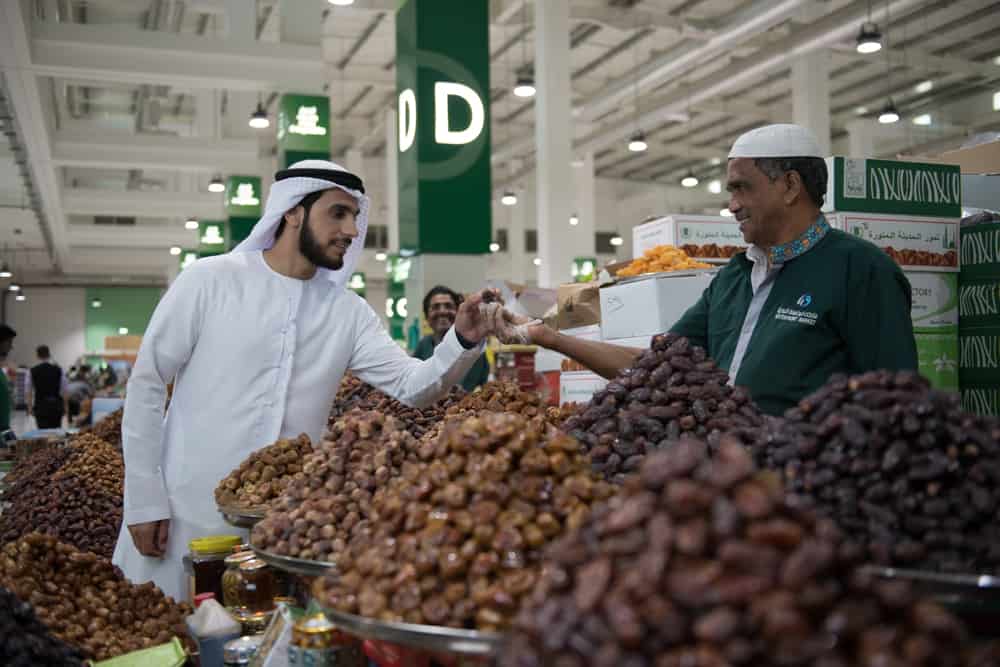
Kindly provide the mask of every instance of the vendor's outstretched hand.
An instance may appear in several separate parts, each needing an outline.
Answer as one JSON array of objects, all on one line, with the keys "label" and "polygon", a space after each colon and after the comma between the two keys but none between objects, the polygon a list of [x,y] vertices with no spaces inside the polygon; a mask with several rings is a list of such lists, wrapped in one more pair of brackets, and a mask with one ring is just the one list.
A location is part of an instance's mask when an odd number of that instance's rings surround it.
[{"label": "vendor's outstretched hand", "polygon": [[536,335],[540,328],[544,328],[540,320],[514,314],[509,311],[500,304],[487,304],[489,318],[492,322],[492,328],[491,333],[497,337],[503,344],[529,344],[538,342]]},{"label": "vendor's outstretched hand", "polygon": [[494,303],[502,303],[499,291],[495,289],[485,289],[468,296],[459,307],[456,317],[454,326],[457,333],[461,335],[465,340],[475,343],[482,341],[486,337],[493,333],[492,324],[484,311],[480,308],[481,304]]}]

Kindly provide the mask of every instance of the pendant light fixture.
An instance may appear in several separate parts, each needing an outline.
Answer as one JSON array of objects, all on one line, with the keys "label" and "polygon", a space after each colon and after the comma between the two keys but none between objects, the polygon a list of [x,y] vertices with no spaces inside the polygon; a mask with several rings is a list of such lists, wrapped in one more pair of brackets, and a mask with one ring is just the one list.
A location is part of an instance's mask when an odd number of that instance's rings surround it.
[{"label": "pendant light fixture", "polygon": [[496,242],[492,242],[491,244],[490,242],[489,248],[491,253],[495,253],[499,251],[500,249],[500,244]]},{"label": "pendant light fixture", "polygon": [[503,194],[501,198],[501,203],[507,206],[513,206],[517,204],[518,200],[516,195],[513,190],[506,190]]},{"label": "pendant light fixture", "polygon": [[643,152],[647,150],[648,146],[644,133],[640,130],[638,130],[631,135],[628,146],[628,150],[632,152]]},{"label": "pendant light fixture", "polygon": [[884,124],[892,124],[898,122],[900,119],[900,115],[891,97],[890,97],[881,112],[878,118],[879,123]]},{"label": "pendant light fixture", "polygon": [[190,230],[197,230],[199,227],[199,223],[197,219],[192,216],[188,218],[185,222],[185,229]]},{"label": "pendant light fixture", "polygon": [[20,293],[15,296],[15,301],[19,302],[23,302],[26,301],[26,295],[22,293]]},{"label": "pendant light fixture", "polygon": [[693,170],[689,169],[687,173],[681,180],[681,185],[686,188],[691,188],[696,187],[699,183],[699,179],[695,175]]},{"label": "pendant light fixture", "polygon": [[868,0],[868,6],[867,21],[863,23],[856,41],[856,49],[858,53],[866,55],[876,53],[882,49],[882,35],[876,23],[872,21],[872,13],[871,15],[872,4],[871,0]]},{"label": "pendant light fixture", "polygon": [[179,246],[173,246],[169,248],[169,254],[172,256],[178,256],[181,254],[182,250]]},{"label": "pendant light fixture", "polygon": [[634,102],[635,124],[635,130],[629,138],[628,149],[631,152],[639,153],[647,150],[648,146],[644,133],[640,126],[639,80],[638,46],[637,44],[633,48],[635,78],[634,79]]},{"label": "pendant light fixture", "polygon": [[214,193],[221,193],[225,191],[225,186],[220,176],[217,175],[213,177],[208,186],[208,191]]},{"label": "pendant light fixture", "polygon": [[103,303],[100,297],[97,297],[93,299],[91,303],[91,307],[95,309],[98,309],[102,307]]},{"label": "pendant light fixture", "polygon": [[620,247],[624,242],[622,237],[617,233],[609,240],[610,245],[616,247]]},{"label": "pendant light fixture", "polygon": [[13,274],[5,260],[5,262],[0,267],[0,278],[6,279],[11,278]]},{"label": "pendant light fixture", "polygon": [[336,6],[349,6],[354,4],[354,0],[328,0],[329,4]]},{"label": "pendant light fixture", "polygon": [[524,4],[524,30],[521,37],[522,51],[522,72],[517,75],[515,86],[513,92],[515,96],[523,98],[532,98],[536,93],[536,89],[533,76],[531,72],[533,68],[528,62],[527,51],[527,34],[529,30],[528,2]]},{"label": "pendant light fixture", "polygon": [[11,283],[13,284],[9,285],[8,290],[12,292],[17,292],[21,291],[21,287],[20,285],[16,283]]},{"label": "pendant light fixture", "polygon": [[251,115],[248,123],[251,128],[256,129],[267,129],[270,125],[270,121],[267,113],[263,106],[262,102],[258,101],[256,109]]},{"label": "pendant light fixture", "polygon": [[574,213],[570,216],[569,220],[569,224],[572,226],[577,226],[579,223],[579,219],[578,214]]}]

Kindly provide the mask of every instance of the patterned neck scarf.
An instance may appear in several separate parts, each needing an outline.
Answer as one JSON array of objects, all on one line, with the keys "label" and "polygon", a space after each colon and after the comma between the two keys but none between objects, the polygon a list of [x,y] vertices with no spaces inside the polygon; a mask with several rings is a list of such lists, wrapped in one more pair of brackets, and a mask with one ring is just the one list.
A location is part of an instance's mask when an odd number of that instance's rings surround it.
[{"label": "patterned neck scarf", "polygon": [[825,217],[821,213],[816,221],[800,236],[788,243],[772,247],[770,251],[770,260],[772,265],[778,265],[800,256],[809,250],[817,243],[824,238],[831,228]]}]

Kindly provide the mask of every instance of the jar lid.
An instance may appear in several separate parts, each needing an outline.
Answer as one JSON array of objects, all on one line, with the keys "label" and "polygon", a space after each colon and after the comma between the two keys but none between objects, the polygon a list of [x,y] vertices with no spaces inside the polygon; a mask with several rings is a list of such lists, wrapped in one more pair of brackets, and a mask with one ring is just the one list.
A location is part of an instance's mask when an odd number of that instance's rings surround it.
[{"label": "jar lid", "polygon": [[264,561],[256,558],[252,558],[245,561],[241,562],[239,568],[246,571],[254,571],[268,567],[268,564]]},{"label": "jar lid", "polygon": [[227,553],[231,550],[233,546],[240,544],[241,538],[235,535],[213,535],[192,539],[189,543],[189,548],[191,552],[201,554]]},{"label": "jar lid", "polygon": [[244,636],[237,639],[231,640],[224,645],[223,657],[224,663],[240,665],[243,664],[248,664],[257,651],[261,640],[258,638],[248,636]]},{"label": "jar lid", "polygon": [[322,613],[318,613],[313,615],[304,617],[292,628],[299,633],[310,635],[314,634],[335,632],[336,626]]},{"label": "jar lid", "polygon": [[195,596],[194,600],[194,604],[195,608],[199,608],[201,604],[210,599],[214,599],[216,595],[212,592],[205,592],[199,594]]},{"label": "jar lid", "polygon": [[224,561],[227,566],[241,563],[245,561],[253,559],[257,556],[252,552],[242,551],[230,555],[225,558]]}]

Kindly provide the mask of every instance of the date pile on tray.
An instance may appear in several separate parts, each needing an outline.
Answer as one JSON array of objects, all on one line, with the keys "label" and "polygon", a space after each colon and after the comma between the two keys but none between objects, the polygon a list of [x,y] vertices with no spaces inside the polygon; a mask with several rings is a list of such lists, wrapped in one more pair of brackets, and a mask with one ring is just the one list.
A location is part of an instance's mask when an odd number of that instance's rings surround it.
[{"label": "date pile on tray", "polygon": [[218,506],[248,509],[262,509],[271,505],[281,494],[293,480],[302,476],[304,458],[314,451],[308,435],[302,434],[294,439],[282,439],[253,453],[236,469],[220,482],[215,491],[215,499]]},{"label": "date pile on tray", "polygon": [[122,422],[124,409],[120,408],[108,414],[95,424],[81,429],[80,435],[92,435],[97,437],[120,449],[122,445]]},{"label": "date pile on tray", "polygon": [[504,667],[603,667],[776,666],[854,667],[869,666],[944,667],[960,665],[965,631],[956,619],[932,602],[915,601],[906,583],[878,583],[856,573],[856,560],[833,523],[783,503],[782,487],[773,473],[758,474],[748,453],[736,437],[722,436],[712,459],[704,442],[685,438],[645,458],[637,476],[631,476],[618,496],[593,511],[582,526],[548,548],[541,578],[515,621],[500,664]]},{"label": "date pile on tray", "polygon": [[40,665],[49,665],[61,667],[83,667],[83,656],[80,651],[52,635],[48,629],[37,618],[33,608],[29,603],[19,600],[13,593],[0,586],[0,663],[6,667],[36,667]]},{"label": "date pile on tray", "polygon": [[879,371],[852,377],[838,376],[790,410],[751,446],[759,464],[782,472],[791,502],[813,508],[837,522],[857,548],[876,564],[957,573],[999,573],[1000,565],[1000,421],[961,411],[959,394],[932,390],[925,379],[912,372]]},{"label": "date pile on tray", "polygon": [[88,658],[102,660],[168,642],[175,636],[189,641],[183,619],[193,611],[186,603],[177,604],[152,584],[134,585],[124,578],[120,569],[93,553],[80,551],[49,536],[33,533],[5,545],[0,552],[0,585],[34,607],[37,618],[49,628],[54,636],[82,650]]},{"label": "date pile on tray", "polygon": [[507,628],[522,599],[539,584],[542,549],[558,536],[582,523],[591,505],[609,498],[614,487],[594,477],[579,443],[548,425],[543,419],[509,414],[488,413],[448,424],[425,463],[404,462],[401,475],[374,499],[371,539],[351,541],[338,559],[338,575],[316,580],[312,593],[321,603],[341,611],[377,619],[492,631]]},{"label": "date pile on tray", "polygon": [[728,374],[709,359],[704,349],[675,334],[665,334],[654,337],[650,348],[642,353],[633,366],[595,394],[589,404],[581,407],[579,414],[566,420],[561,428],[583,442],[589,451],[594,469],[615,483],[621,483],[627,474],[637,471],[645,455],[663,448],[682,436],[696,436],[714,442],[722,432],[753,433],[764,421],[745,389],[728,386]]},{"label": "date pile on tray", "polygon": [[348,373],[341,382],[329,419],[331,428],[335,422],[352,410],[375,411],[391,415],[400,421],[410,433],[419,438],[432,428],[443,416],[446,410],[457,403],[466,395],[460,387],[453,387],[447,396],[428,408],[418,409],[406,405]]},{"label": "date pile on tray", "polygon": [[32,532],[45,533],[84,551],[90,551],[105,558],[111,558],[120,529],[122,518],[122,493],[124,470],[122,454],[117,448],[91,434],[79,435],[65,445],[39,450],[17,464],[5,481],[6,488],[0,499],[9,504],[0,515],[0,544],[13,541]]},{"label": "date pile on tray", "polygon": [[421,446],[396,418],[383,413],[355,410],[336,422],[318,448],[304,460],[302,469],[264,519],[253,528],[252,539],[255,546],[280,555],[324,562],[334,562],[351,539],[362,539],[369,531],[373,496],[399,474],[404,460],[433,457],[433,445]]}]

